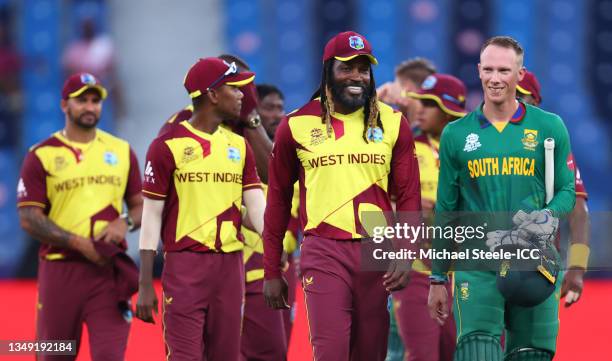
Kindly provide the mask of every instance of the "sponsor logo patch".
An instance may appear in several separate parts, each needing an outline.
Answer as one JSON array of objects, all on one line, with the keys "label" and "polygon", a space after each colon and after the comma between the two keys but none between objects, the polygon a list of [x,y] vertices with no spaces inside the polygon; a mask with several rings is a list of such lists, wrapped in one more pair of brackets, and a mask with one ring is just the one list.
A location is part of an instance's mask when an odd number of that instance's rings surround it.
[{"label": "sponsor logo patch", "polygon": [[474,133],[470,133],[466,138],[466,142],[464,148],[464,152],[470,152],[475,150],[481,147],[481,143],[479,141],[479,137],[478,135]]},{"label": "sponsor logo patch", "polygon": [[315,146],[323,143],[327,138],[322,129],[318,128],[313,128],[310,133],[311,137],[310,146]]},{"label": "sponsor logo patch", "polygon": [[68,164],[63,156],[56,156],[54,159],[54,163],[55,171],[58,172],[64,169],[68,166]]}]

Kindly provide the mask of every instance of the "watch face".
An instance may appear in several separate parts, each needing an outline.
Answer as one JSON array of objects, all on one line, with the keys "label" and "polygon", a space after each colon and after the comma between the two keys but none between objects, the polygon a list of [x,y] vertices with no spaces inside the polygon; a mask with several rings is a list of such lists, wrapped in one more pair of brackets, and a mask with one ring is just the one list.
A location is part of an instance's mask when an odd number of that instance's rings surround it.
[{"label": "watch face", "polygon": [[252,127],[256,127],[260,125],[261,123],[261,119],[259,114],[258,113],[254,113],[256,114],[251,117],[250,116],[249,122]]}]

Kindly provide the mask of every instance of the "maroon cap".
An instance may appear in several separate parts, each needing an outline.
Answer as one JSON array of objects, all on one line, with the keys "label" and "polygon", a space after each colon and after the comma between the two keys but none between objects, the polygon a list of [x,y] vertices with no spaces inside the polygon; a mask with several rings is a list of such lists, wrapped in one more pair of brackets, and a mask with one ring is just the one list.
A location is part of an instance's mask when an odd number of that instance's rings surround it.
[{"label": "maroon cap", "polygon": [[535,74],[525,69],[525,74],[522,80],[518,83],[517,87],[517,91],[523,94],[527,95],[531,95],[537,103],[537,104],[541,104],[542,99],[540,91],[540,84],[535,75]]},{"label": "maroon cap", "polygon": [[418,99],[427,99],[434,100],[445,113],[458,117],[462,117],[466,115],[465,102],[467,91],[466,87],[461,80],[451,75],[438,73],[434,73],[426,78],[421,85],[420,89],[416,92],[407,92],[407,96]]},{"label": "maroon cap", "polygon": [[107,96],[107,90],[102,86],[100,82],[96,77],[89,73],[76,73],[66,79],[62,91],[62,98],[65,100],[79,96],[87,90],[94,89],[98,91],[102,99],[105,99]]},{"label": "maroon cap", "polygon": [[372,64],[378,64],[377,60],[373,55],[370,43],[361,35],[352,31],[348,31],[340,33],[327,42],[325,47],[323,57],[323,62],[324,62],[332,58],[342,61],[348,61],[358,56],[363,55],[367,56]]},{"label": "maroon cap", "polygon": [[190,68],[185,77],[184,81],[184,85],[188,92],[191,98],[195,98],[208,91],[224,84],[240,87],[252,82],[255,78],[255,74],[251,72],[239,72],[238,67],[235,62],[228,63],[218,58],[212,57],[200,59]]}]

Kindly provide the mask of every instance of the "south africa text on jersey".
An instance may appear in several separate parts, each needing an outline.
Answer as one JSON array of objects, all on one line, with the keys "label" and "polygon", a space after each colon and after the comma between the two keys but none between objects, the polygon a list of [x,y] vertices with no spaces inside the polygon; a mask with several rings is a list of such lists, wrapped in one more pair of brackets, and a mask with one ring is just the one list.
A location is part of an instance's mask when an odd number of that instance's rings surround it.
[{"label": "south africa text on jersey", "polygon": [[488,176],[507,175],[534,176],[535,172],[535,159],[526,157],[490,157],[486,158],[481,158],[467,161],[467,165],[470,177],[473,178]]}]

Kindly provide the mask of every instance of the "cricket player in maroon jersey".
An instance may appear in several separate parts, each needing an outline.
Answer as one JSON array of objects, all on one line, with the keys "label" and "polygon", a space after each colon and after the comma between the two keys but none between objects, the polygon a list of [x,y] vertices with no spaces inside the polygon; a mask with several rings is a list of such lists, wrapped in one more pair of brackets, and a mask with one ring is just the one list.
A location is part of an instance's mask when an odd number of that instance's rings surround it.
[{"label": "cricket player in maroon jersey", "polygon": [[154,322],[152,312],[157,310],[157,300],[152,284],[152,270],[153,260],[161,233],[165,260],[162,276],[163,298],[163,328],[167,360],[238,360],[240,351],[240,333],[244,292],[243,240],[239,231],[241,226],[241,206],[244,200],[250,222],[258,232],[262,232],[265,201],[252,152],[246,140],[221,124],[226,120],[239,117],[243,95],[239,88],[253,81],[254,73],[238,71],[237,65],[217,58],[204,58],[193,65],[186,76],[184,85],[192,99],[194,110],[191,119],[180,123],[158,137],[150,145],[145,166],[143,224],[140,240],[141,258],[140,287],[136,316],[146,322]]},{"label": "cricket player in maroon jersey", "polygon": [[287,285],[282,276],[281,265],[282,242],[289,220],[294,183],[299,179],[300,219],[304,229],[300,265],[314,356],[317,361],[359,360],[380,361],[385,360],[389,323],[387,304],[389,292],[403,288],[408,280],[408,272],[397,262],[392,262],[388,272],[362,271],[362,242],[369,237],[361,216],[362,210],[393,211],[387,190],[390,177],[397,186],[397,211],[420,211],[419,174],[410,127],[402,114],[377,100],[371,64],[377,64],[370,45],[364,37],[354,32],[342,32],[327,42],[323,57],[323,73],[319,97],[284,118],[276,131],[274,147],[269,167],[269,184],[265,217],[264,244],[264,294],[269,306],[278,309],[287,308]]},{"label": "cricket player in maroon jersey", "polygon": [[[573,210],[568,216],[570,232],[570,246],[568,250],[568,269],[564,276],[562,286],[561,297],[565,297],[565,306],[568,307],[579,300],[583,289],[583,278],[587,268],[590,251],[589,244],[589,217],[587,203],[588,194],[585,187],[577,164],[574,164],[575,168],[575,181],[576,203]],[[535,106],[540,106],[542,100],[540,84],[534,73],[526,70],[524,78],[517,84],[517,96],[523,99],[528,103]],[[559,240],[557,237],[557,248]]]},{"label": "cricket player in maroon jersey", "polygon": [[[126,248],[125,233],[139,226],[142,212],[141,180],[137,160],[128,142],[96,128],[107,91],[93,75],[86,73],[71,75],[66,81],[62,91],[61,108],[65,115],[65,127],[29,150],[24,161],[18,186],[18,210],[22,228],[41,242],[39,263],[36,338],[42,341],[76,340],[78,350],[83,323],[87,324],[92,360],[123,360],[131,321],[129,299],[137,287],[137,268],[124,252]],[[75,360],[76,356],[38,355],[39,360]],[[108,249],[121,256],[109,259]],[[129,279],[133,279],[133,285],[122,288]],[[125,201],[129,212],[121,215]]]},{"label": "cricket player in maroon jersey", "polygon": [[[428,76],[417,91],[406,93],[409,97],[421,103],[415,121],[422,133],[415,138],[416,155],[418,159],[421,188],[422,210],[431,224],[436,201],[436,191],[438,186],[440,137],[443,130],[448,123],[466,115],[465,104],[467,90],[462,81],[455,77],[447,74],[436,73]],[[456,342],[456,333],[454,320],[447,321],[444,325],[440,325],[430,317],[427,305],[429,290],[429,278],[431,266],[429,260],[419,260],[414,261],[409,284],[403,289],[393,293],[394,309],[402,339],[406,349],[405,361],[452,361]],[[448,294],[453,295],[450,283],[447,287]]]},{"label": "cricket player in maroon jersey", "polygon": [[[267,182],[268,166],[268,159],[272,149],[272,140],[267,136],[265,128],[261,126],[261,119],[256,109],[257,105],[257,93],[255,83],[252,82],[239,88],[244,96],[242,100],[242,106],[239,118],[226,120],[224,121],[232,130],[246,139],[252,147],[255,156],[257,169],[260,176],[263,182]],[[158,136],[173,126],[191,118],[193,111],[193,106],[189,105],[173,114],[164,124],[159,131]],[[229,63],[233,62],[237,65],[240,72],[250,71],[250,68],[244,60],[232,54],[222,54],[217,57]]]},{"label": "cricket player in maroon jersey", "polygon": [[[241,361],[281,361],[286,359],[289,338],[287,334],[291,329],[290,310],[278,311],[267,307],[263,295],[263,280],[264,276],[263,261],[263,241],[260,235],[243,226],[242,231],[245,241],[245,246],[243,252],[246,280],[245,290],[246,288],[241,340]],[[276,127],[284,115],[284,105],[283,96],[279,89],[271,85],[259,84],[257,88],[258,105],[257,112],[261,118],[261,123],[267,134],[273,138]],[[293,226],[286,231],[284,242],[284,252],[289,255],[285,264],[285,277],[293,282],[290,286],[290,293],[295,289],[295,269],[291,267],[292,263],[291,255],[297,246],[297,235],[298,231],[297,220],[292,214],[291,222]],[[293,199],[296,203],[293,208],[297,211],[297,200]],[[289,299],[290,304],[294,299]]]}]

